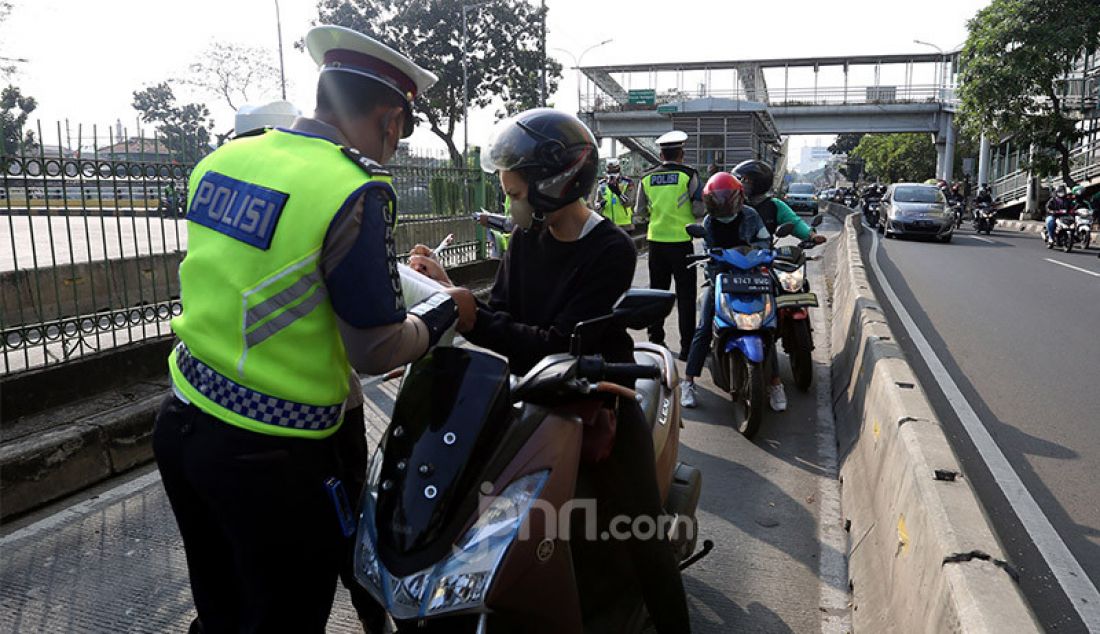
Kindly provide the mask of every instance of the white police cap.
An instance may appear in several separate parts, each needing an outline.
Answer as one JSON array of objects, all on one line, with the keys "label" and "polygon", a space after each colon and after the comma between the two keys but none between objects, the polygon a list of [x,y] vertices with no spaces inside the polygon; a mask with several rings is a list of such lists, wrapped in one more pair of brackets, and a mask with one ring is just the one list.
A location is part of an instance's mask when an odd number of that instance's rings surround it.
[{"label": "white police cap", "polygon": [[663,148],[674,148],[682,145],[687,141],[688,137],[684,131],[674,130],[666,133],[657,139],[656,143]]},{"label": "white police cap", "polygon": [[278,100],[263,104],[244,104],[236,111],[234,126],[234,135],[240,135],[258,129],[268,127],[290,126],[297,117],[301,114],[299,109],[289,102],[284,100]]},{"label": "white police cap", "polygon": [[351,72],[377,81],[400,93],[410,105],[419,94],[429,89],[439,79],[435,74],[420,67],[404,55],[370,37],[348,28],[334,25],[322,25],[312,28],[307,34],[305,40],[307,50],[322,72],[334,71]]}]

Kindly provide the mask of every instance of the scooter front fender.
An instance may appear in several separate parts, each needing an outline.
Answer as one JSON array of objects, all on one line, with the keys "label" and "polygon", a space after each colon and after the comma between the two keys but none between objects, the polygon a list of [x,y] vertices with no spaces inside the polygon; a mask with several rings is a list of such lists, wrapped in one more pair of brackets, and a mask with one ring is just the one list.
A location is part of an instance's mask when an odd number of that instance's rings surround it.
[{"label": "scooter front fender", "polygon": [[758,335],[751,334],[732,337],[727,343],[725,350],[727,353],[736,348],[750,361],[754,363],[762,363],[764,359],[764,348],[763,339]]}]

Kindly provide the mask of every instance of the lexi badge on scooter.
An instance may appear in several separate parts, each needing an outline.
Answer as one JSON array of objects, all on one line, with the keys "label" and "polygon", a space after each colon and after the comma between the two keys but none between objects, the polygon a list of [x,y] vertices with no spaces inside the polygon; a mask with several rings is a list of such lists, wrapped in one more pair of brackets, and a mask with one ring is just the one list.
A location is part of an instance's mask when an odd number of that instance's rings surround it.
[{"label": "lexi badge on scooter", "polygon": [[546,562],[552,557],[555,547],[553,540],[549,539],[543,539],[538,545],[536,551],[536,556],[540,562]]}]

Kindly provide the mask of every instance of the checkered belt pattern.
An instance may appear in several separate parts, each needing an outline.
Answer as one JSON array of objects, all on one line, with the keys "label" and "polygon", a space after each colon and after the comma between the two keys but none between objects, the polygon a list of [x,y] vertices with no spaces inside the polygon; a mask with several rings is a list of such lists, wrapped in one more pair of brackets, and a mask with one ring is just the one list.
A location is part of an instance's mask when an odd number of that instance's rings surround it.
[{"label": "checkered belt pattern", "polygon": [[316,406],[289,401],[261,393],[241,385],[224,376],[191,355],[187,347],[181,342],[176,348],[177,365],[186,381],[208,399],[226,409],[260,423],[295,429],[319,431],[333,427],[339,423],[344,404],[329,406]]}]

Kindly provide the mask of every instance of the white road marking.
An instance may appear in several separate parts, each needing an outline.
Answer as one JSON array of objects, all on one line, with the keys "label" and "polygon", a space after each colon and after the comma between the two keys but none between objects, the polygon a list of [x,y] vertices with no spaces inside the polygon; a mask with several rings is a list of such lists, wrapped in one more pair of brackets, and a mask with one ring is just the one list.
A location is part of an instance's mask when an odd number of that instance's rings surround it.
[{"label": "white road marking", "polygon": [[1096,277],[1100,277],[1100,273],[1095,272],[1056,260],[1048,258],[1043,258],[1048,262],[1071,269],[1080,272]]},{"label": "white road marking", "polygon": [[[850,596],[844,589],[848,586],[847,557],[847,540],[843,525],[840,488],[838,477],[838,461],[835,424],[832,405],[831,356],[826,302],[820,310],[810,312],[813,326],[818,335],[813,357],[815,364],[815,385],[817,405],[817,445],[819,460],[826,473],[818,479],[818,498],[819,502],[818,535],[819,546],[818,571],[820,582],[821,634],[846,634],[852,631]],[[825,281],[819,265],[810,266],[811,286],[825,289]],[[835,239],[838,234],[834,232],[829,235],[830,240]]]},{"label": "white road marking", "polygon": [[968,238],[978,240],[986,243],[993,244],[998,244],[993,240],[975,235],[971,235],[959,234],[960,237]]},{"label": "white road marking", "polygon": [[81,518],[104,506],[111,504],[157,483],[161,480],[159,471],[155,470],[149,473],[106,491],[93,498],[75,504],[0,538],[0,548],[5,548],[14,543],[23,539],[35,536],[52,529],[64,522]]},{"label": "white road marking", "polygon": [[966,431],[996,482],[1038,550],[1089,631],[1100,632],[1100,594],[1039,506],[958,387],[933,349],[894,292],[878,263],[879,237],[874,233],[870,257],[872,268],[886,296],[938,385]]}]

